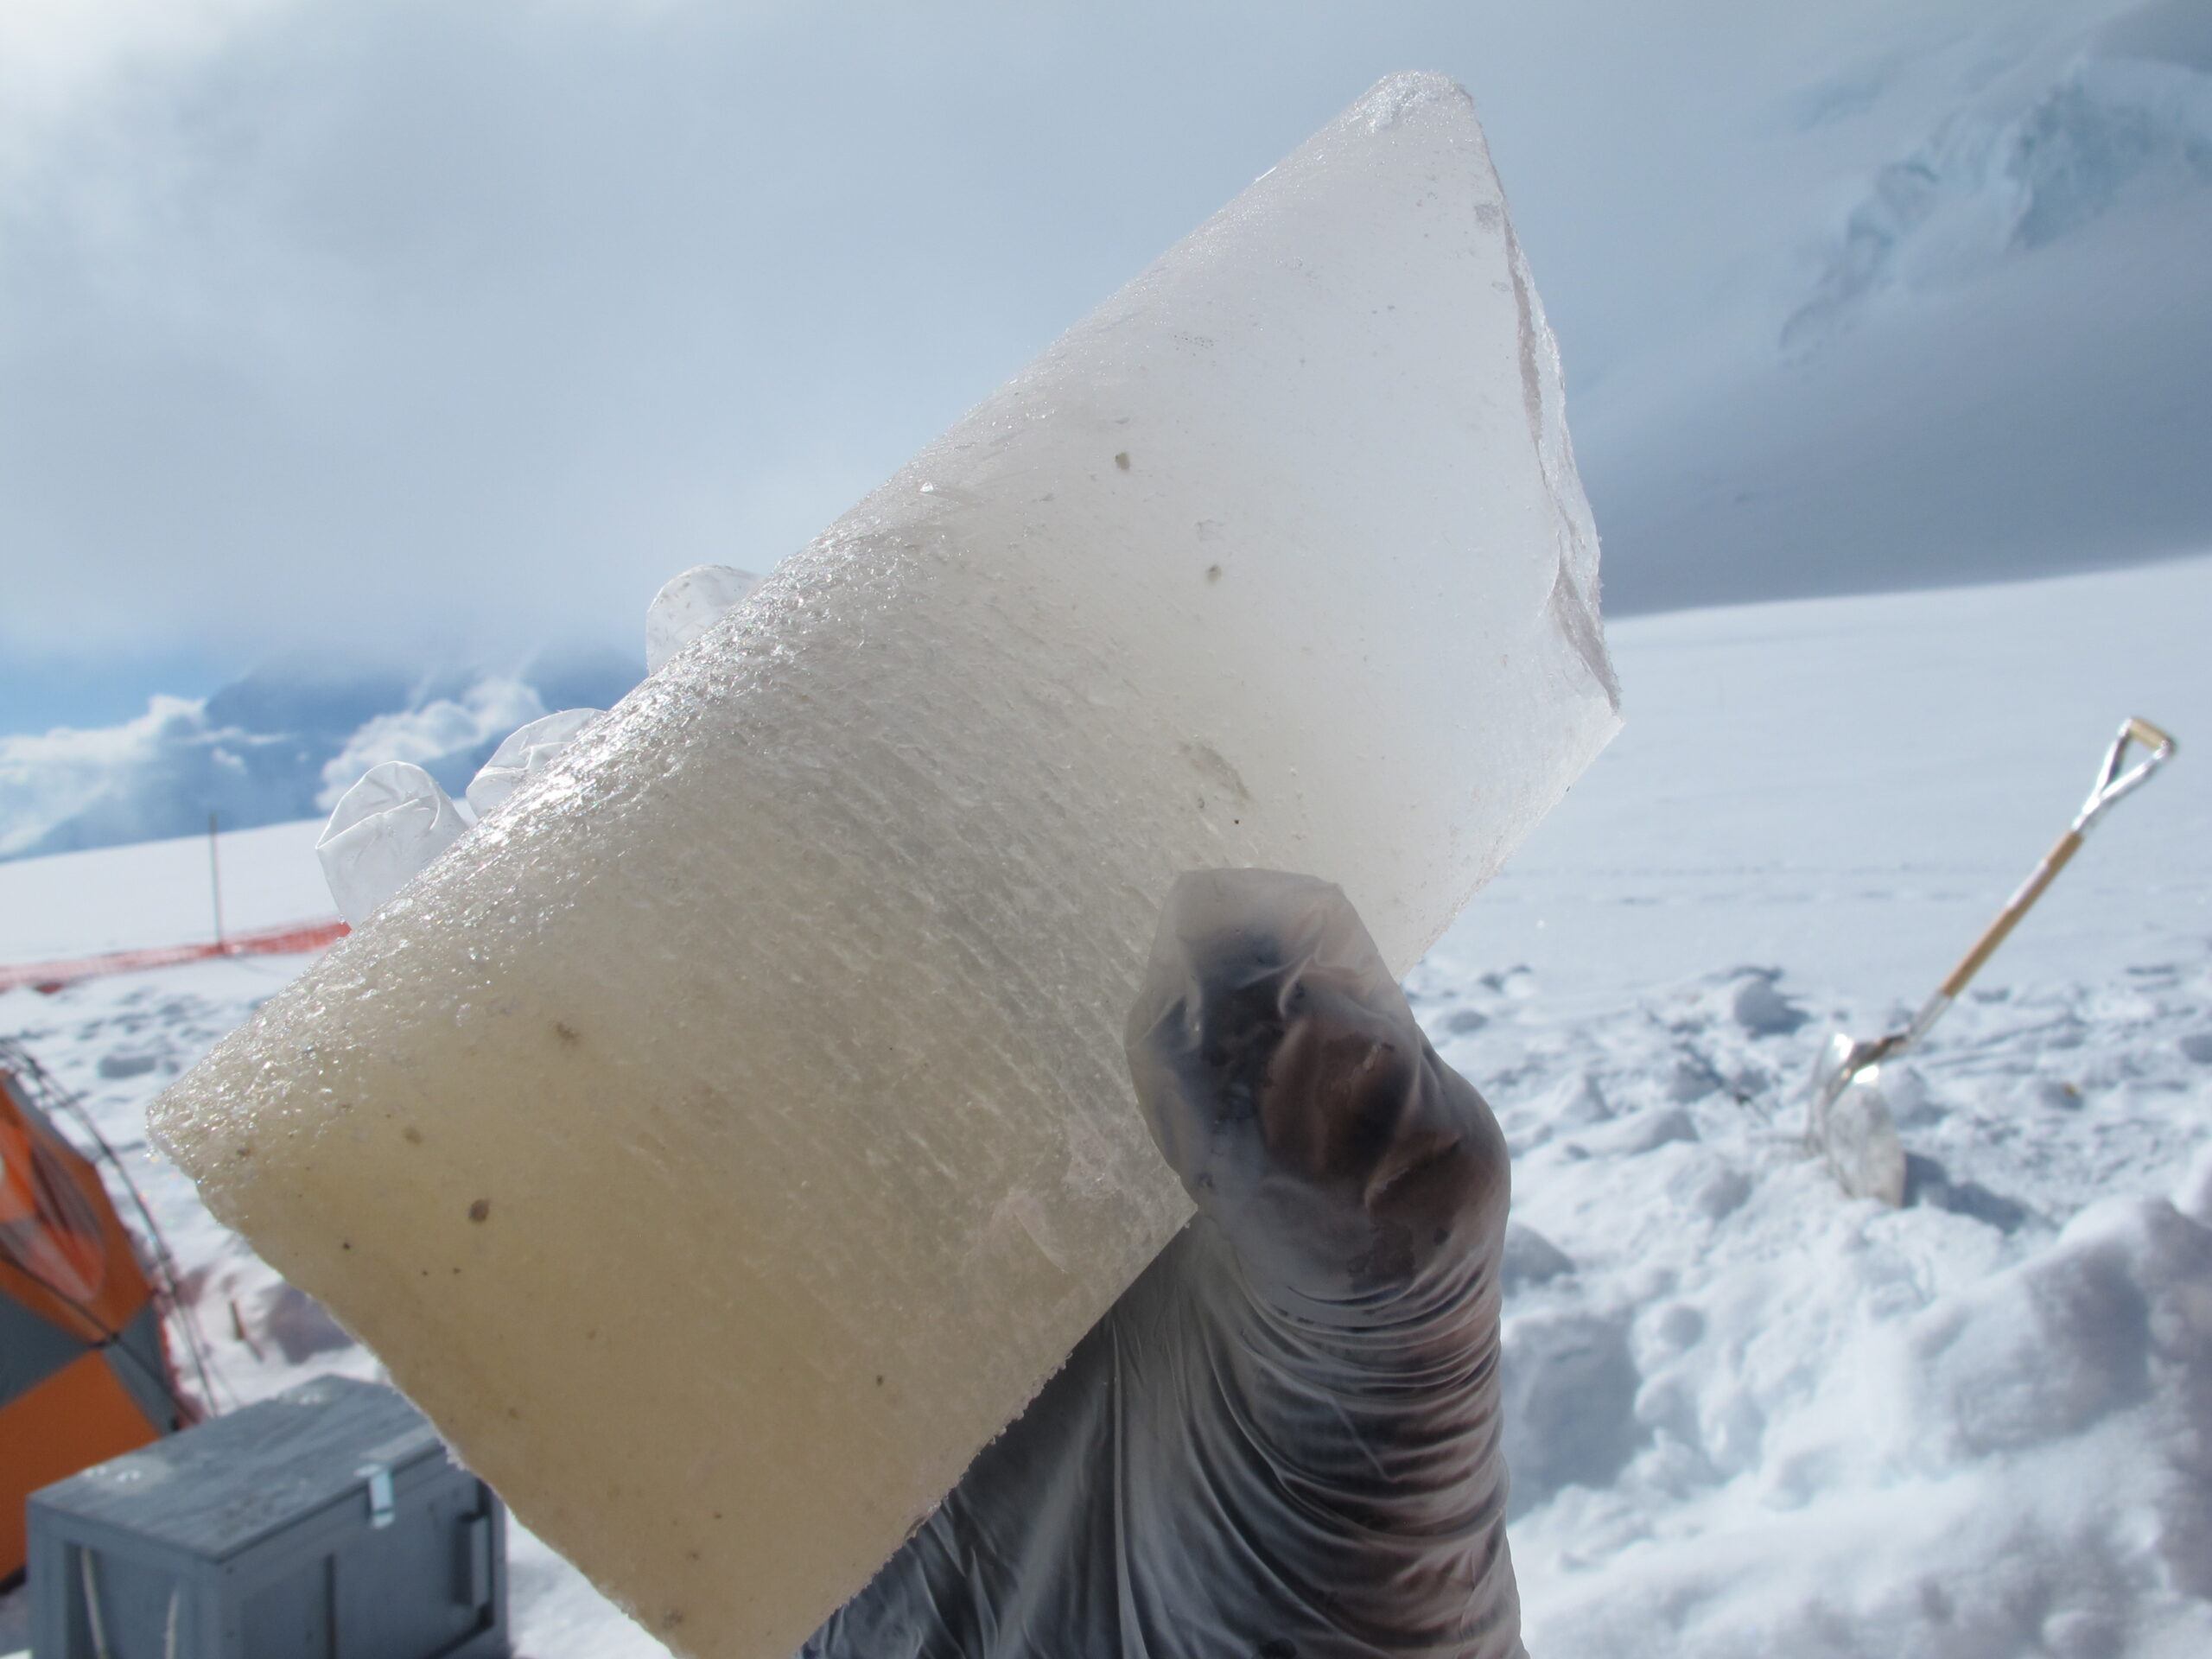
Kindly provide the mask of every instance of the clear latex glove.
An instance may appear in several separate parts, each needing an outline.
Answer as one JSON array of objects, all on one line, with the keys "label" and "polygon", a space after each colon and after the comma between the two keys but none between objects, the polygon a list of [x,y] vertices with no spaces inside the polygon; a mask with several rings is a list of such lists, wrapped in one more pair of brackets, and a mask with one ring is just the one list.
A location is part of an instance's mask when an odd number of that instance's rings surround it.
[{"label": "clear latex glove", "polygon": [[358,926],[466,832],[469,825],[437,782],[422,767],[405,761],[386,761],[373,766],[340,798],[315,847],[334,901],[348,925]]},{"label": "clear latex glove", "polygon": [[480,818],[504,802],[530,775],[550,766],[582,731],[604,711],[589,709],[573,709],[553,713],[525,724],[504,740],[467,786],[465,796],[472,810]]},{"label": "clear latex glove", "polygon": [[1499,1267],[1509,1197],[1508,1152],[1492,1116],[1474,1089],[1438,1059],[1344,894],[1312,879],[1257,870],[1187,875],[1172,892],[1128,1035],[1130,1064],[1152,1135],[1200,1211],[1079,1344],[1069,1362],[869,1586],[806,1644],[809,1659],[1321,1659],[1376,1655],[1510,1659],[1521,1654],[1517,1596],[1505,1538],[1507,1476],[1499,1451]]},{"label": "clear latex glove", "polygon": [[761,583],[761,576],[731,566],[701,565],[688,569],[664,585],[648,607],[645,626],[646,673],[652,674],[691,642],[704,635],[724,613],[743,601]]}]

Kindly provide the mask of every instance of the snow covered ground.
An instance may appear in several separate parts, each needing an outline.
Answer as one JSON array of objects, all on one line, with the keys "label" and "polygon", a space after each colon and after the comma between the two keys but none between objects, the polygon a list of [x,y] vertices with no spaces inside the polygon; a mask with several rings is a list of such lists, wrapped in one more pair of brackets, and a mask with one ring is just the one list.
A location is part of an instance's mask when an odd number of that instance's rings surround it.
[{"label": "snow covered ground", "polygon": [[[1999,588],[1772,604],[1633,620],[1612,630],[1630,728],[1408,983],[1433,1039],[1494,1103],[1517,1159],[1506,1325],[1516,1553],[1532,1654],[1548,1656],[2177,1656],[2212,1652],[2212,773],[2196,748],[2212,731],[2212,558],[2144,569]],[[120,1142],[188,1267],[229,1398],[254,1399],[322,1370],[372,1376],[375,1363],[204,1215],[183,1179],[147,1155],[140,1123],[151,1096],[302,965],[300,958],[209,963],[0,998],[0,1032],[22,1036]],[[2073,812],[2113,726],[2130,713],[2170,726],[2185,753],[2109,823],[1896,1084],[1918,1202],[1898,1212],[1845,1200],[1795,1148],[1803,1079],[1827,1033],[1883,1028],[1928,991]],[[603,1659],[660,1650],[539,1545],[517,1535],[514,1583],[520,1651],[534,1659]],[[0,1652],[21,1623],[20,1596],[0,1605]],[[13,867],[51,877],[92,866],[55,858]]]},{"label": "snow covered ground", "polygon": [[1878,1007],[1884,996],[1916,1002],[1932,988],[2072,817],[2121,718],[2138,714],[2174,731],[2185,753],[2141,795],[2117,810],[2005,949],[1994,971],[2017,981],[2116,977],[2133,964],[2175,959],[2212,938],[2212,766],[2204,757],[2212,715],[2212,558],[2200,557],[2133,571],[1924,593],[1770,603],[1633,619],[1610,627],[1624,690],[1626,728],[1433,954],[1466,970],[1527,963],[1551,997],[1613,1005],[1694,970],[1751,963],[1787,965],[1793,979]]},{"label": "snow covered ground", "polygon": [[[214,937],[214,893],[208,840],[203,835],[0,863],[0,966],[211,941]],[[223,834],[218,836],[214,860],[220,873],[222,910],[226,932],[240,933],[334,918],[337,913],[313,846],[324,824],[319,818]]]},{"label": "snow covered ground", "polygon": [[1422,1011],[1448,1060],[1484,1083],[1516,1156],[1505,1348],[1516,1557],[1534,1655],[1693,1656],[2201,1655],[2212,1648],[2212,1166],[2196,1151],[2212,1140],[2212,966],[2201,946],[2192,957],[2093,983],[1997,982],[1961,1008],[1891,1096],[1903,1111],[1919,1203],[1899,1212],[1846,1200],[1796,1147],[1802,1081],[1827,1031],[1866,1029],[1879,1011],[1754,973],[1713,972],[1594,1016],[1554,1011],[1531,976],[1421,974]]}]

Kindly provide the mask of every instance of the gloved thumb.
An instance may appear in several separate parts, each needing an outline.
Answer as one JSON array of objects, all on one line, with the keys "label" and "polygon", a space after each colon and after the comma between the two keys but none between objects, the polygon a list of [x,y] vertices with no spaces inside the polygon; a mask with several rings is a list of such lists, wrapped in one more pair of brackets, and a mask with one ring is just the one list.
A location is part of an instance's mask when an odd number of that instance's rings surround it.
[{"label": "gloved thumb", "polygon": [[1468,1313],[1478,1294],[1491,1299],[1510,1183],[1504,1141],[1480,1096],[1435,1056],[1363,925],[1340,889],[1313,878],[1271,871],[1222,869],[1185,874],[1170,892],[1128,1032],[1128,1060],[1153,1138],[1193,1200],[1228,1238],[1250,1289],[1294,1318],[1344,1332],[1389,1326],[1404,1333],[1408,1318]]}]

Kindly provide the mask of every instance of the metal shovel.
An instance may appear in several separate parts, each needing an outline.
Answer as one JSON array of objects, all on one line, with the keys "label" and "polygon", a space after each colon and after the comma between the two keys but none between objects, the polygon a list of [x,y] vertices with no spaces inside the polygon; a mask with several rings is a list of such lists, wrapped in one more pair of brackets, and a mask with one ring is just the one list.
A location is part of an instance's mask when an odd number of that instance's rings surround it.
[{"label": "metal shovel", "polygon": [[[1823,1158],[1847,1193],[1901,1206],[1904,1198],[1907,1161],[1881,1086],[1881,1065],[1917,1046],[2082,846],[2088,834],[2114,804],[2139,787],[2176,752],[2175,740],[2145,721],[2133,717],[2123,724],[2105,758],[2095,785],[2070,825],[1906,1028],[1875,1039],[1855,1041],[1841,1032],[1831,1037],[1815,1071],[1806,1131],[1808,1150]],[[2131,769],[2120,769],[2132,743],[2147,752]]]}]

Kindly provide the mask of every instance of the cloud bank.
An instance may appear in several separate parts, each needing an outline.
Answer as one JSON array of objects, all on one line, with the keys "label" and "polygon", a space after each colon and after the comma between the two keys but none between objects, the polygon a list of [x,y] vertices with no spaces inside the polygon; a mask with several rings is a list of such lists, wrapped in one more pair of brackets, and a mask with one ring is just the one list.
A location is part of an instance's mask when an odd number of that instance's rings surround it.
[{"label": "cloud bank", "polygon": [[[9,583],[0,648],[20,662],[167,652],[190,639],[241,664],[311,641],[488,662],[554,639],[608,640],[666,574],[703,561],[764,569],[806,540],[958,413],[1385,72],[1434,66],[1466,79],[1483,109],[1579,399],[1646,352],[1770,296],[1777,263],[1824,232],[1838,190],[1903,153],[1973,79],[2113,10],[2097,0],[1855,0],[1796,9],[1724,0],[1653,8],[1598,0],[1532,8],[1497,0],[1241,0],[1219,5],[706,3],[704,0],[18,0],[1,23],[0,231],[0,538]],[[1859,76],[1811,123],[1797,103],[1838,74]]]},{"label": "cloud bank", "polygon": [[398,759],[422,766],[455,797],[510,732],[555,708],[609,706],[637,681],[639,665],[608,654],[543,659],[518,673],[484,671],[403,678],[385,671],[334,671],[327,665],[296,661],[263,669],[200,701],[156,696],[143,716],[110,728],[0,737],[0,860],[203,833],[213,812],[227,830],[321,816],[375,763]]},{"label": "cloud bank", "polygon": [[[673,572],[704,562],[766,569],[1382,73],[1420,64],[1459,74],[1476,94],[1565,356],[1578,454],[1604,537],[1611,612],[2017,575],[2212,545],[2212,45],[2201,3],[2111,0],[1693,0],[1661,9],[1604,0],[1167,4],[725,4],[689,0],[17,0],[0,22],[0,734],[52,723],[40,686],[112,684],[105,711],[275,659],[206,698],[158,696],[132,720],[0,738],[0,855],[198,830],[211,807],[241,823],[313,814],[372,759],[417,759],[459,787],[467,760],[535,711],[612,701],[550,686],[543,651],[631,644],[646,598]],[[401,666],[304,673],[298,659]],[[146,664],[203,664],[172,685]]]}]

